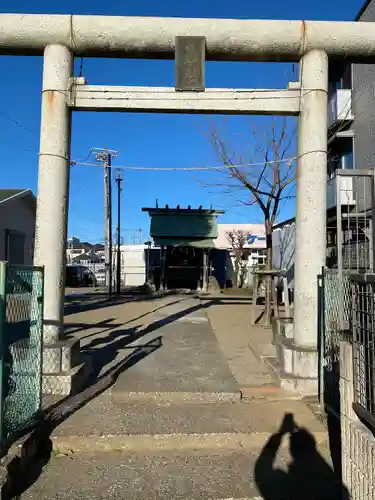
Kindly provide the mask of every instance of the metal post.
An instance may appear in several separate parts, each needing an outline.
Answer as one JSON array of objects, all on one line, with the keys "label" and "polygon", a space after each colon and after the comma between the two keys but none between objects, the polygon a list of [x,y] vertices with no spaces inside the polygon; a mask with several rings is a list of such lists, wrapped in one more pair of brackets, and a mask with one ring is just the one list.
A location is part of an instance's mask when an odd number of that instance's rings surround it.
[{"label": "metal post", "polygon": [[148,241],[147,244],[147,259],[146,266],[147,264],[146,281],[147,283],[151,283],[152,281],[152,275],[150,267],[151,259],[151,241]]},{"label": "metal post", "polygon": [[160,290],[163,291],[164,291],[165,281],[165,254],[164,245],[161,245],[160,250]]},{"label": "metal post", "polygon": [[341,194],[341,186],[342,182],[338,171],[336,177],[336,229],[337,227],[336,236],[337,257],[338,287],[338,294],[339,298],[338,302],[339,322],[339,327],[341,331],[344,329],[344,310],[343,267],[343,232],[342,227],[343,221],[342,217]]},{"label": "metal post", "polygon": [[324,409],[324,363],[325,329],[325,317],[324,294],[324,283],[325,269],[323,266],[321,273],[318,277],[318,348],[319,370],[319,398],[321,409]]},{"label": "metal post", "polygon": [[5,380],[6,372],[4,365],[5,361],[5,332],[6,310],[6,290],[7,268],[7,263],[3,262],[0,262],[0,452],[3,452],[4,430],[4,405],[5,401],[4,387],[8,380]]},{"label": "metal post", "polygon": [[120,226],[121,216],[121,190],[122,174],[121,170],[117,170],[116,174],[117,192],[117,252],[116,275],[116,293],[120,295],[121,289],[121,248],[120,250],[121,238],[120,234],[121,232]]},{"label": "metal post", "polygon": [[73,58],[69,49],[61,45],[48,45],[44,52],[43,84],[38,183],[38,196],[36,222],[35,266],[45,266],[44,330],[44,343],[53,343],[58,341],[63,331],[63,311],[64,305],[66,246],[69,188],[71,113],[67,105],[67,94],[73,66]]},{"label": "metal post", "polygon": [[375,272],[375,172],[372,170],[370,179],[371,185],[371,230],[370,237],[371,241],[370,246],[370,260],[371,264],[370,268],[370,272],[373,273]]},{"label": "metal post", "polygon": [[303,57],[300,64],[301,86],[301,98],[299,122],[297,177],[296,222],[295,277],[294,343],[302,347],[317,347],[317,277],[325,263],[326,251],[326,194],[327,172],[327,100],[328,78],[328,61],[327,54],[320,50],[312,50]]},{"label": "metal post", "polygon": [[108,176],[108,233],[108,242],[109,264],[109,275],[108,292],[110,298],[112,294],[113,284],[113,253],[112,249],[113,245],[112,226],[112,174],[111,170],[112,162],[112,156],[109,152],[108,157],[108,165],[109,169]]},{"label": "metal post", "polygon": [[208,258],[208,254],[206,250],[204,248],[203,250],[203,269],[202,290],[203,292],[207,292],[207,288],[208,280],[207,271],[208,267],[207,264]]}]

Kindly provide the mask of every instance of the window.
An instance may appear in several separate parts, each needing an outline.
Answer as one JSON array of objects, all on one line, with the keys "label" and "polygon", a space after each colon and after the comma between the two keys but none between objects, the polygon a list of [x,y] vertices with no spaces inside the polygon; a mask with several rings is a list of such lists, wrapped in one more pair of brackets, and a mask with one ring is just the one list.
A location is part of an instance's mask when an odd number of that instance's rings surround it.
[{"label": "window", "polygon": [[341,88],[346,89],[351,89],[352,87],[352,64],[349,64],[346,66],[341,79]]},{"label": "window", "polygon": [[258,264],[261,265],[265,265],[266,263],[266,256],[264,255],[259,255],[258,258]]},{"label": "window", "polygon": [[349,151],[345,153],[344,153],[342,157],[342,168],[347,170],[349,169],[353,169],[353,151]]},{"label": "window", "polygon": [[17,231],[9,230],[5,230],[5,260],[12,264],[23,265],[25,262],[25,234]]},{"label": "window", "polygon": [[331,179],[335,177],[337,169],[341,168],[341,157],[335,153],[332,153],[332,156],[328,157],[327,165],[328,175],[328,179]]}]

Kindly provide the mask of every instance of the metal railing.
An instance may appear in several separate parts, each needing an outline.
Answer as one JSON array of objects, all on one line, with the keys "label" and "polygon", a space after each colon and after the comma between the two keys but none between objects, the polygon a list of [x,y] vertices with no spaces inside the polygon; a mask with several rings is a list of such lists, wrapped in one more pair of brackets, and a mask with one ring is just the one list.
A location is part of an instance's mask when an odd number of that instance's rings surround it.
[{"label": "metal railing", "polygon": [[[375,202],[374,171],[370,170],[339,170],[336,172],[338,181],[337,184],[337,194],[336,199],[341,201],[337,202],[336,213],[336,247],[337,251],[336,255],[338,271],[346,269],[354,271],[358,273],[366,273],[374,271],[374,262],[375,248],[373,243],[375,240],[375,225],[371,222],[375,220]],[[348,192],[346,185],[342,181],[348,178],[352,180],[352,187]]]},{"label": "metal railing", "polygon": [[42,326],[43,320],[43,291],[44,275],[43,268],[16,266],[0,261],[0,430],[0,446],[10,440],[36,417],[41,407],[42,381],[42,360],[43,338]]},{"label": "metal railing", "polygon": [[351,325],[353,348],[354,392],[354,409],[360,418],[364,421],[375,431],[375,327],[374,323],[375,319],[375,274],[365,274],[351,277],[352,311],[352,320]]},{"label": "metal railing", "polygon": [[340,412],[340,393],[339,389],[340,381],[340,344],[341,334],[343,327],[348,325],[350,313],[350,282],[348,273],[342,274],[333,269],[323,269],[321,275],[318,276],[319,326],[319,356],[320,360],[319,365],[320,398],[321,404],[327,411],[339,416]]}]

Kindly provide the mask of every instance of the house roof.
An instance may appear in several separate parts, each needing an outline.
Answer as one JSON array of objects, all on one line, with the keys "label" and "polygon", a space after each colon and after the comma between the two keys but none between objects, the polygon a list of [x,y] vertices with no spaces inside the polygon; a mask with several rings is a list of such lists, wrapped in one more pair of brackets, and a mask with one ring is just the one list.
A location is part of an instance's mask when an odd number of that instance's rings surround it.
[{"label": "house roof", "polygon": [[92,261],[100,262],[101,261],[100,257],[95,254],[93,254],[83,253],[72,258],[72,262]]},{"label": "house roof", "polygon": [[189,215],[191,216],[177,214],[172,212],[171,214],[165,214],[161,215],[157,214],[153,214],[151,218],[150,231],[151,238],[159,237],[164,238],[192,238],[196,239],[203,238],[217,238],[217,226],[216,217],[212,215]]},{"label": "house roof", "polygon": [[355,21],[359,21],[361,17],[367,8],[370,4],[372,0],[366,0],[357,14],[355,18]]},{"label": "house roof", "polygon": [[294,217],[292,217],[274,225],[272,229],[274,229],[272,230],[280,229],[285,226],[290,225],[295,223],[296,218]]},{"label": "house roof", "polygon": [[28,190],[22,189],[0,189],[0,203],[14,196],[18,195],[23,192]]},{"label": "house roof", "polygon": [[24,199],[28,207],[35,216],[36,212],[36,197],[30,189],[0,189],[0,205],[4,204],[9,203],[18,199]]}]

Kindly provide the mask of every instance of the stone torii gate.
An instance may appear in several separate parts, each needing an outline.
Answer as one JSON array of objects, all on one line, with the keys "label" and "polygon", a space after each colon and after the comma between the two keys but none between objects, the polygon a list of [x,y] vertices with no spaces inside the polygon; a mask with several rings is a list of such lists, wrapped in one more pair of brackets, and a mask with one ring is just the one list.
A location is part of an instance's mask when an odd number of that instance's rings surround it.
[{"label": "stone torii gate", "polygon": [[[317,376],[317,276],[325,262],[326,231],[327,117],[328,58],[359,62],[375,58],[375,23],[295,21],[200,19],[46,15],[0,14],[0,55],[44,55],[35,258],[35,265],[45,265],[44,335],[45,347],[44,369],[46,378],[58,374],[70,380],[74,372],[72,351],[73,347],[64,340],[63,324],[65,249],[69,184],[71,115],[73,110],[153,112],[299,115],[298,137],[294,339],[292,343],[282,346],[282,352],[293,361],[290,375],[310,380]],[[176,37],[191,37],[202,44],[203,59],[219,61],[300,61],[300,80],[285,90],[194,89],[199,91],[176,92],[176,88],[120,87],[80,85],[73,77],[73,56],[160,59],[175,59]]]}]

